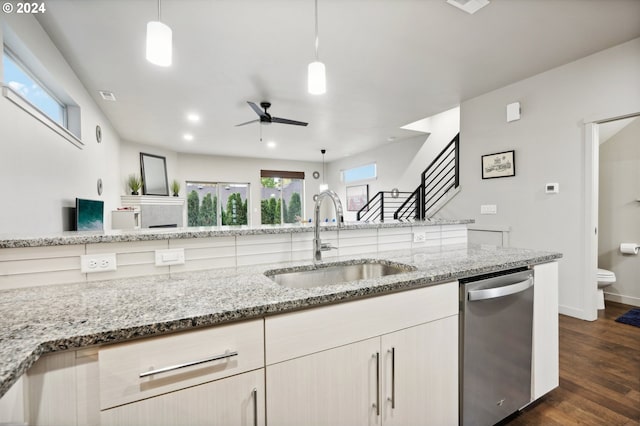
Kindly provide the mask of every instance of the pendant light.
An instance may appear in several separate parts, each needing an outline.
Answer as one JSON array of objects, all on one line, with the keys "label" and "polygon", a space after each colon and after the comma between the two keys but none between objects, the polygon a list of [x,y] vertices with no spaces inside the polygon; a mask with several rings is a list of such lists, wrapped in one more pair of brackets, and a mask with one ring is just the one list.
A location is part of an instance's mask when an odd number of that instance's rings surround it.
[{"label": "pendant light", "polygon": [[328,184],[325,184],[325,157],[326,149],[321,149],[322,159],[322,183],[319,187],[320,192],[324,191],[328,189]]},{"label": "pendant light", "polygon": [[308,65],[308,93],[316,95],[324,94],[326,91],[326,78],[325,65],[319,61],[318,50],[319,45],[318,28],[318,0],[315,0],[315,61]]},{"label": "pendant light", "polygon": [[146,49],[146,59],[150,62],[156,65],[166,67],[170,66],[172,62],[172,31],[170,27],[161,22],[161,7],[160,0],[158,0],[158,20],[148,22],[147,26]]}]

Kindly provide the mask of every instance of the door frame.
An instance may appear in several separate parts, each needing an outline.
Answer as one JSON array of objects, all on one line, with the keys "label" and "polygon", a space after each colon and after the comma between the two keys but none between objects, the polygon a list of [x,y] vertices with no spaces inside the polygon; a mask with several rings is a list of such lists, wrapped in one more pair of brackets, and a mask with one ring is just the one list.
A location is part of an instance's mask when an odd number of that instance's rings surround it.
[{"label": "door frame", "polygon": [[627,110],[588,118],[583,120],[584,124],[584,138],[585,145],[583,162],[584,166],[584,191],[583,204],[585,213],[583,227],[583,258],[586,272],[584,285],[586,290],[583,294],[585,298],[585,315],[583,319],[591,321],[596,320],[598,315],[597,302],[597,279],[598,257],[598,216],[599,194],[599,125],[605,123],[640,115],[640,110],[632,111]]}]

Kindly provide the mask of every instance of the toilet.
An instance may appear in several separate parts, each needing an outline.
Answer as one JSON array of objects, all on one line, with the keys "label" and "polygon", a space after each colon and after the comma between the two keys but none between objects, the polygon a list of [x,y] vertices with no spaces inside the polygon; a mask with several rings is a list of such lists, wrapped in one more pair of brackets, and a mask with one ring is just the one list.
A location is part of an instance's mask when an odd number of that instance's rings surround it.
[{"label": "toilet", "polygon": [[616,278],[615,273],[608,270],[598,268],[597,274],[598,292],[598,302],[597,309],[605,309],[604,298],[604,288],[605,288],[616,282]]}]

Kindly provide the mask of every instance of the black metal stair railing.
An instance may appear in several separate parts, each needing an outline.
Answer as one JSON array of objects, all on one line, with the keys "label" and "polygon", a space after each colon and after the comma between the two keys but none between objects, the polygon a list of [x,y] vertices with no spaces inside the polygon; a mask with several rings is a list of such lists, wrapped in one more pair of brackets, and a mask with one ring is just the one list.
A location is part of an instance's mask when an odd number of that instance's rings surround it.
[{"label": "black metal stair railing", "polygon": [[446,195],[450,190],[459,186],[459,132],[421,174],[420,193],[420,207],[421,213],[420,218],[423,219],[430,217],[430,212]]},{"label": "black metal stair railing", "polygon": [[357,212],[357,221],[380,221],[391,220],[402,221],[425,220],[432,216],[439,202],[453,189],[459,187],[459,133],[444,148],[421,174],[420,184],[413,192],[381,191],[371,198],[366,205]]},{"label": "black metal stair railing", "polygon": [[424,220],[430,217],[432,209],[443,199],[450,190],[459,186],[459,132],[451,141],[436,157],[422,173],[420,184],[416,189],[406,200],[394,214],[394,218],[399,221],[418,220]]},{"label": "black metal stair railing", "polygon": [[397,191],[380,191],[370,199],[368,203],[363,206],[357,213],[357,221],[364,221],[372,222],[376,221],[383,222],[387,220],[395,219],[395,214],[399,207],[404,204],[406,199],[412,193]]}]

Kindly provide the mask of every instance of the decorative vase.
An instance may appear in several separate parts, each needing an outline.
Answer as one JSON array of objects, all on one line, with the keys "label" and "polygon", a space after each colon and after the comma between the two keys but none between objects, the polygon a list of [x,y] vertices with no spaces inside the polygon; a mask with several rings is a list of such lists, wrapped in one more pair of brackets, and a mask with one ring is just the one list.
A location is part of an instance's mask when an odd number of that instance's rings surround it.
[{"label": "decorative vase", "polygon": [[180,195],[178,193],[174,193],[173,195],[174,197],[178,197]]},{"label": "decorative vase", "polygon": [[132,194],[130,195],[138,195],[140,194],[136,191],[134,191],[130,193]]}]

